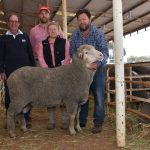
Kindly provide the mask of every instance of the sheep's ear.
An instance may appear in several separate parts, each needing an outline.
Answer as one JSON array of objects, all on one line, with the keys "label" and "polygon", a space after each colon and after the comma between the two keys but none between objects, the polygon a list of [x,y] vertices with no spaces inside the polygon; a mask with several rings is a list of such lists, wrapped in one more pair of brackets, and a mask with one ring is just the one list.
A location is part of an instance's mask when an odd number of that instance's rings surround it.
[{"label": "sheep's ear", "polygon": [[79,54],[78,52],[78,57],[82,59],[83,59],[84,54],[80,52]]}]

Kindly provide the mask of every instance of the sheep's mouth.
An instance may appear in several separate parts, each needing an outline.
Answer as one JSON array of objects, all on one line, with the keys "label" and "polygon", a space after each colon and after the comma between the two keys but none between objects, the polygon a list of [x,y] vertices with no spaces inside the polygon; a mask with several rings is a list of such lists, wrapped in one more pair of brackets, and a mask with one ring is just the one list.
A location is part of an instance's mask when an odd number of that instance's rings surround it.
[{"label": "sheep's mouth", "polygon": [[101,61],[105,58],[103,57],[99,58],[95,61]]},{"label": "sheep's mouth", "polygon": [[88,69],[94,72],[98,69],[96,69],[91,67],[88,67]]},{"label": "sheep's mouth", "polygon": [[95,61],[93,62],[88,64],[87,67],[89,70],[96,71],[97,69],[98,68],[94,68],[93,69],[92,64],[96,62]]}]

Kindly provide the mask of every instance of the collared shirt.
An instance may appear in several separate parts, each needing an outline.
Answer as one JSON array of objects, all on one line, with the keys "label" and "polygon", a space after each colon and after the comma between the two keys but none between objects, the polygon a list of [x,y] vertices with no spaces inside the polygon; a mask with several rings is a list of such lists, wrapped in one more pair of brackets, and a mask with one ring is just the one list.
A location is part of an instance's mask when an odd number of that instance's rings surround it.
[{"label": "collared shirt", "polygon": [[102,63],[105,64],[107,63],[107,60],[109,55],[108,51],[108,47],[106,39],[103,32],[94,26],[92,25],[91,24],[89,33],[87,37],[88,38],[84,38],[81,31],[79,30],[81,29],[78,29],[73,33],[70,44],[70,52],[71,56],[76,53],[77,49],[82,45],[87,44],[94,46],[96,50],[97,50],[103,53],[104,57],[104,61],[103,59]]},{"label": "collared shirt", "polygon": [[33,49],[34,57],[37,58],[37,46],[39,43],[43,43],[41,42],[46,39],[48,36],[47,29],[46,25],[45,28],[43,25],[39,24],[37,25],[31,29],[30,34],[30,38],[31,44]]},{"label": "collared shirt", "polygon": [[0,71],[1,73],[4,72],[6,73],[7,77],[15,70],[21,67],[26,66],[33,66],[35,65],[32,48],[29,38],[27,34],[22,32],[18,30],[17,34],[15,36],[9,31],[8,31],[3,35],[1,36],[0,43]]},{"label": "collared shirt", "polygon": [[9,29],[6,33],[6,35],[12,35],[14,39],[15,39],[17,35],[22,34],[24,33],[20,30],[18,30],[18,32],[14,35]]}]

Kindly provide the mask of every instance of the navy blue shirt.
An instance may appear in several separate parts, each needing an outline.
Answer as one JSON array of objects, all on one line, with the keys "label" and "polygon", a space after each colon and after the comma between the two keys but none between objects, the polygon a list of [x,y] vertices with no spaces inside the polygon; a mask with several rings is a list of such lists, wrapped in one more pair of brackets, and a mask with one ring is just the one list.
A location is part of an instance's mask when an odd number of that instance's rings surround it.
[{"label": "navy blue shirt", "polygon": [[13,35],[9,35],[5,34],[6,35],[1,36],[0,41],[0,73],[1,73],[5,72],[7,77],[15,70],[21,67],[26,66],[35,66],[35,64],[32,49],[31,44],[29,40],[29,38],[27,34],[23,33],[24,34],[17,34],[15,38],[14,39]]}]

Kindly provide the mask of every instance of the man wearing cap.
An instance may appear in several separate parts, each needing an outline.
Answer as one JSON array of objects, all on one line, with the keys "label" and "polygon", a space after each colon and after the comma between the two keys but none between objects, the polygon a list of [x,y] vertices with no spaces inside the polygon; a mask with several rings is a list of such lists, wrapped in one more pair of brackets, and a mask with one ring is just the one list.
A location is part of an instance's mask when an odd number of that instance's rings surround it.
[{"label": "man wearing cap", "polygon": [[49,22],[50,16],[50,12],[49,7],[45,6],[41,6],[39,10],[39,19],[40,23],[31,29],[30,34],[30,39],[33,50],[33,53],[36,61],[38,61],[37,58],[36,47],[38,44],[39,43],[40,43],[47,38],[48,35],[47,30],[47,23]]},{"label": "man wearing cap", "polygon": [[[30,40],[32,45],[35,61],[36,59],[36,65],[40,66],[38,59],[38,56],[39,52],[38,52],[41,46],[39,46],[43,43],[41,42],[47,40],[49,37],[49,35],[47,31],[47,26],[49,22],[50,16],[50,11],[48,7],[46,6],[41,6],[39,10],[39,19],[40,23],[31,29],[30,34]],[[65,113],[67,112],[62,111],[62,124],[61,128],[63,129],[67,129],[68,127],[68,114]],[[63,37],[64,39],[63,32],[60,32],[60,27],[59,29],[59,35],[62,39]],[[49,130],[54,128],[54,126],[48,126],[48,128]],[[63,108],[65,106],[61,107],[61,111]],[[69,48],[70,47],[66,48],[69,49]],[[51,113],[50,110],[49,112]],[[54,114],[49,114],[52,115]]]}]

